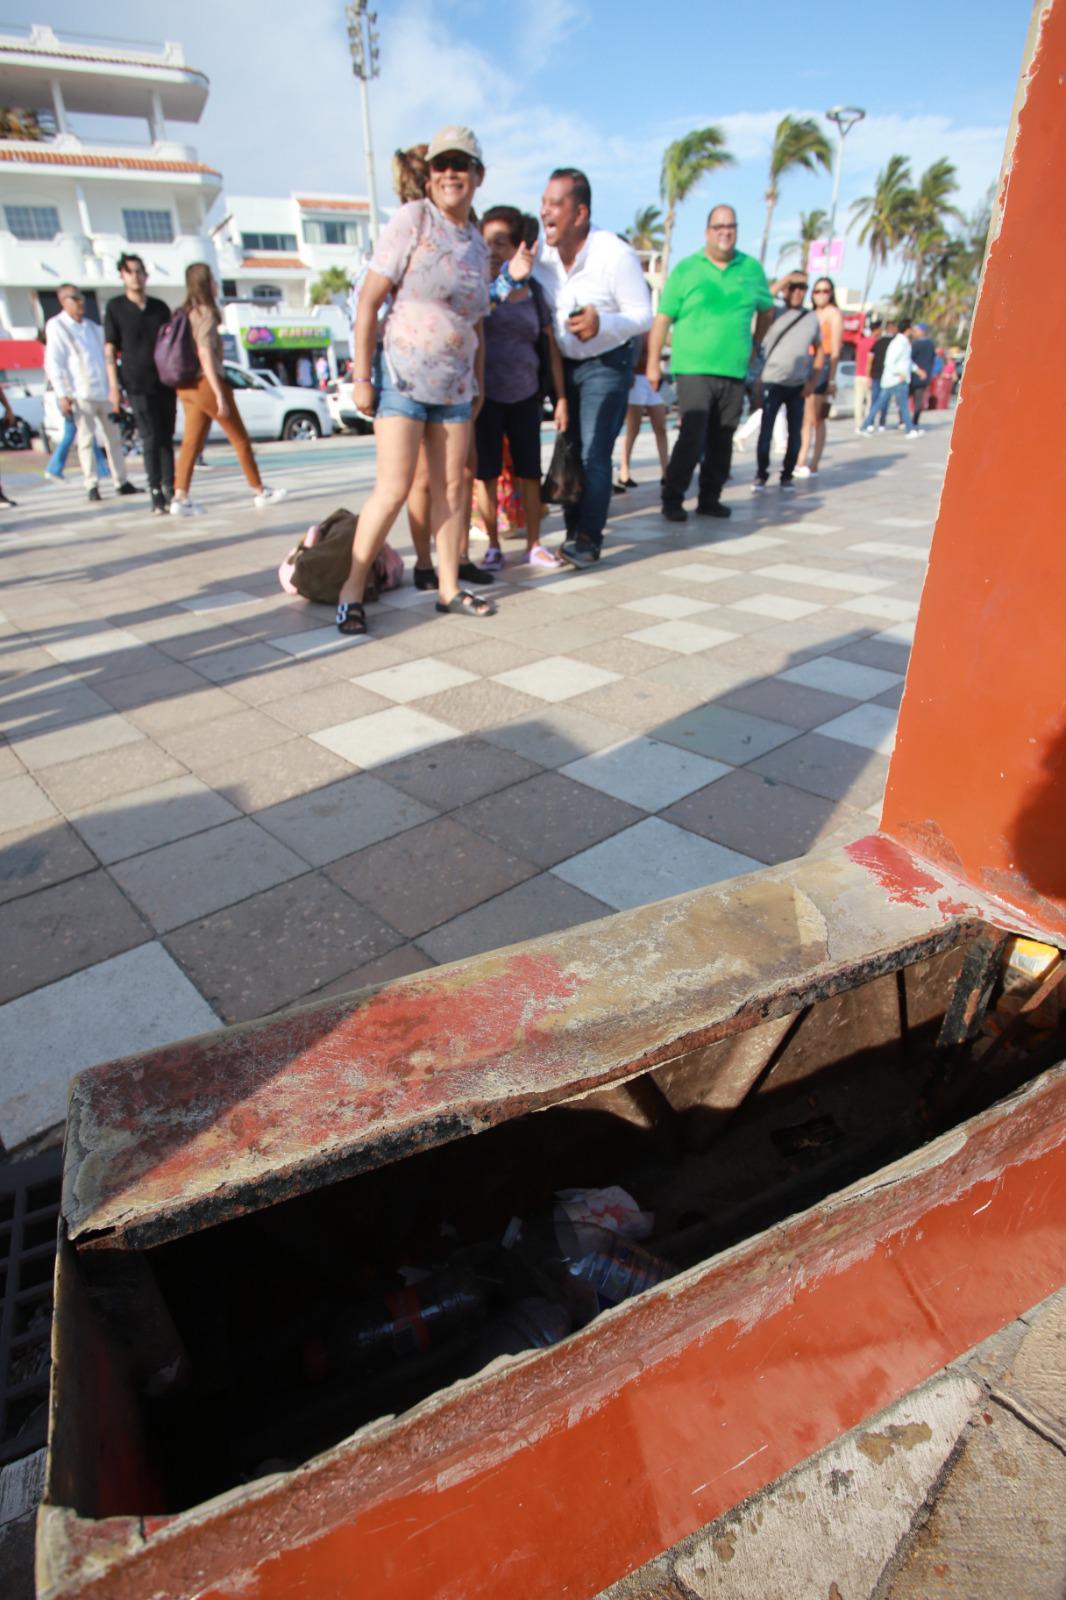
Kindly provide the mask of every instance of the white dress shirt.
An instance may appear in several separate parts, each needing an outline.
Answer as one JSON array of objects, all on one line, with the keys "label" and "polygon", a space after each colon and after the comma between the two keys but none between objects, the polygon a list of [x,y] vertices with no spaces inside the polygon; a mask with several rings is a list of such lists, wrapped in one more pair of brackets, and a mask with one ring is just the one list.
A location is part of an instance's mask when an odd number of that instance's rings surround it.
[{"label": "white dress shirt", "polygon": [[46,327],[45,370],[54,390],[62,398],[102,401],[109,397],[108,378],[104,353],[104,337],[102,328],[86,316],[79,322],[64,311],[48,320]]},{"label": "white dress shirt", "polygon": [[893,338],[886,352],[881,381],[883,389],[903,383],[909,383],[912,370],[912,361],[911,344],[906,334],[897,333]]},{"label": "white dress shirt", "polygon": [[[607,230],[593,227],[569,270],[563,265],[557,248],[543,244],[533,273],[543,289],[552,311],[553,330],[562,355],[580,361],[607,353],[650,329],[653,318],[651,299],[638,256],[631,246]],[[567,320],[572,310],[593,306],[599,315],[599,330],[593,338],[584,342],[569,332]]]}]

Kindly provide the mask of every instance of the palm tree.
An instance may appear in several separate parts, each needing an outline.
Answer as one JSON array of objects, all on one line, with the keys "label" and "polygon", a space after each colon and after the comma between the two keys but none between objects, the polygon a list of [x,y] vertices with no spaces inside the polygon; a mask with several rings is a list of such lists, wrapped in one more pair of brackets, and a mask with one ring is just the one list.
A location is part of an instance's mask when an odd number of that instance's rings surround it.
[{"label": "palm tree", "polygon": [[637,252],[653,253],[661,250],[663,245],[663,220],[661,211],[657,207],[649,206],[637,211],[633,224],[624,232],[624,237]]},{"label": "palm tree", "polygon": [[799,237],[784,244],[778,255],[778,271],[790,256],[799,255],[801,268],[806,269],[810,244],[827,234],[828,214],[824,209],[814,209],[808,212],[801,212],[799,219]]},{"label": "palm tree", "polygon": [[915,198],[909,164],[904,156],[894,155],[877,176],[873,194],[859,198],[851,204],[852,218],[849,228],[861,222],[858,241],[870,249],[870,261],[862,304],[867,303],[875,270],[886,263],[889,255],[902,244],[910,227]]},{"label": "palm tree", "polygon": [[820,164],[826,171],[830,171],[832,156],[830,141],[824,131],[813,118],[797,118],[786,114],[777,125],[770,157],[769,184],[765,195],[767,210],[759,261],[765,264],[773,213],[779,198],[779,180],[787,171],[799,167],[811,172]]},{"label": "palm tree", "polygon": [[323,271],[310,290],[310,304],[315,305],[327,305],[332,303],[336,295],[347,296],[349,288],[349,276],[344,268],[337,266],[331,266]]},{"label": "palm tree", "polygon": [[922,174],[915,192],[910,231],[910,249],[914,270],[914,294],[920,297],[929,260],[946,242],[947,236],[945,224],[947,220],[962,221],[961,214],[950,198],[958,189],[956,168],[948,159],[942,158],[935,162]]},{"label": "palm tree", "polygon": [[662,254],[662,272],[664,281],[668,272],[670,251],[677,208],[707,173],[735,163],[735,159],[725,146],[725,135],[719,127],[712,125],[691,132],[670,144],[664,152],[661,175],[660,197],[666,205]]}]

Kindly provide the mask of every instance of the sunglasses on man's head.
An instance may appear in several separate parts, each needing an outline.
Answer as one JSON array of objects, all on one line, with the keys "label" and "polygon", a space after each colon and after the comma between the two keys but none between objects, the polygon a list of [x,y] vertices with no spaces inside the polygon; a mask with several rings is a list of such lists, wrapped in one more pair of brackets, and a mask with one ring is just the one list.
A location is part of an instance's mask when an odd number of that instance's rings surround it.
[{"label": "sunglasses on man's head", "polygon": [[449,170],[461,174],[469,172],[475,164],[474,159],[464,153],[445,153],[433,158],[429,164],[431,170],[439,174]]}]

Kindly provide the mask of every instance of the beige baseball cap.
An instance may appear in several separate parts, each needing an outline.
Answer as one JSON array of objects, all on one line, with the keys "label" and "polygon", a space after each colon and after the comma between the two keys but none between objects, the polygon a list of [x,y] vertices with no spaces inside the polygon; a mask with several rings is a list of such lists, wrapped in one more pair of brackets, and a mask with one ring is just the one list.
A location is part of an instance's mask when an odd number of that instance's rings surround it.
[{"label": "beige baseball cap", "polygon": [[446,125],[435,134],[426,152],[427,164],[436,157],[449,152],[464,153],[474,160],[484,168],[484,160],[480,144],[476,136],[470,128],[462,125]]}]

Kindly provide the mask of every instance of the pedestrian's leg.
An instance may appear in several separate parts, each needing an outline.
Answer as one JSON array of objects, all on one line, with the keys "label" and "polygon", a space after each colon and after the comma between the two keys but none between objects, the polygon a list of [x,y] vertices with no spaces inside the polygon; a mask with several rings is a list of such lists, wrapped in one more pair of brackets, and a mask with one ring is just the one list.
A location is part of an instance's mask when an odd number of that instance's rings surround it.
[{"label": "pedestrian's leg", "polygon": [[76,438],[76,424],[74,416],[63,416],[63,431],[45,470],[47,477],[62,478],[70,450]]},{"label": "pedestrian's leg", "polygon": [[77,403],[76,416],[76,435],[79,464],[88,490],[98,489],[99,476],[95,446],[95,435],[94,418],[84,403]]},{"label": "pedestrian's leg", "polygon": [[238,410],[231,389],[227,396],[229,407],[229,415],[223,418],[217,415],[217,407],[215,417],[234,449],[249,486],[257,493],[262,492],[263,484],[247,430]]},{"label": "pedestrian's leg", "polygon": [[105,449],[110,467],[113,480],[121,487],[128,481],[121,435],[117,426],[109,417],[109,402],[104,401],[87,402],[94,410],[97,422],[103,435]]},{"label": "pedestrian's leg", "polygon": [[185,420],[182,445],[175,470],[175,485],[174,500],[179,504],[187,499],[194,468],[210,429],[212,418],[202,404],[201,390],[210,387],[201,379],[197,387],[180,391]]},{"label": "pedestrian's leg", "polygon": [[157,417],[154,410],[151,396],[130,396],[130,406],[141,442],[144,465],[149,488],[155,495],[161,492],[160,440]]},{"label": "pedestrian's leg", "polygon": [[853,394],[853,419],[856,429],[861,429],[868,409],[870,382],[869,376],[855,376]]},{"label": "pedestrian's leg", "polygon": [[164,388],[154,397],[152,402],[155,415],[159,455],[161,486],[164,497],[168,501],[173,497],[175,472],[174,440],[176,413],[176,395],[174,389]]},{"label": "pedestrian's leg", "polygon": [[391,416],[376,420],[377,467],[375,484],[359,515],[353,546],[351,568],[338,596],[341,603],[362,602],[369,571],[410,492],[426,427],[425,423],[406,417]]},{"label": "pedestrian's leg", "polygon": [[475,491],[477,508],[488,539],[490,549],[499,549],[497,478],[489,480],[477,479],[475,483]]},{"label": "pedestrian's leg", "polygon": [[792,481],[799,454],[802,432],[805,401],[802,387],[796,385],[785,388],[783,392],[787,429],[787,442],[780,480],[783,484]]},{"label": "pedestrian's leg", "polygon": [[874,419],[879,408],[882,389],[879,381],[870,379],[870,394],[869,407],[864,421],[862,425],[864,429],[869,429],[874,426]]},{"label": "pedestrian's leg", "polygon": [[807,397],[805,401],[803,421],[798,464],[806,464],[817,420],[817,413],[818,397],[812,394]]},{"label": "pedestrian's leg", "polygon": [[770,455],[773,429],[782,398],[781,386],[774,384],[768,384],[763,387],[761,423],[756,448],[756,462],[757,466],[756,481],[765,484],[769,477]]},{"label": "pedestrian's leg", "polygon": [[640,431],[644,408],[627,404],[626,412],[625,427],[621,452],[621,461],[619,482],[625,484],[631,477],[631,453]]},{"label": "pedestrian's leg", "polygon": [[830,403],[827,396],[817,397],[818,413],[814,433],[813,448],[810,460],[810,468],[812,473],[817,471],[820,463],[826,441],[828,412]]},{"label": "pedestrian's leg", "polygon": [[720,504],[721,496],[730,473],[734,433],[740,420],[744,399],[744,385],[742,380],[716,376],[711,379],[711,401],[703,462],[700,473],[698,505],[702,511]]},{"label": "pedestrian's leg", "polygon": [[408,526],[415,552],[415,571],[426,573],[433,571],[433,546],[431,528],[431,501],[428,463],[423,444],[419,451],[414,477],[407,500],[407,512]]},{"label": "pedestrian's leg", "polygon": [[669,457],[669,450],[666,425],[666,408],[664,404],[647,408],[647,413],[657,450],[660,465],[661,479],[665,478]]},{"label": "pedestrian's leg", "polygon": [[459,591],[460,550],[468,519],[467,465],[470,451],[472,423],[428,423],[425,428],[426,455],[429,461],[431,489],[433,498],[433,522],[437,546],[439,579],[438,590],[440,604],[448,604]]},{"label": "pedestrian's leg", "polygon": [[[564,358],[564,379],[568,409],[568,426],[565,436],[581,457],[583,445],[582,420],[582,385],[579,380],[583,364]],[[578,503],[573,503],[562,506],[564,526],[566,537],[571,538],[577,530]]]},{"label": "pedestrian's leg", "polygon": [[703,375],[678,375],[676,382],[680,419],[680,427],[665,471],[662,497],[663,507],[679,508],[688,493],[692,477],[702,453],[707,432],[711,379]]},{"label": "pedestrian's leg", "polygon": [[582,461],[585,479],[583,492],[577,508],[576,537],[597,550],[601,549],[612,491],[612,460],[613,450],[624,420],[628,394],[631,384],[634,353],[630,345],[584,363],[587,373],[582,384]]}]

